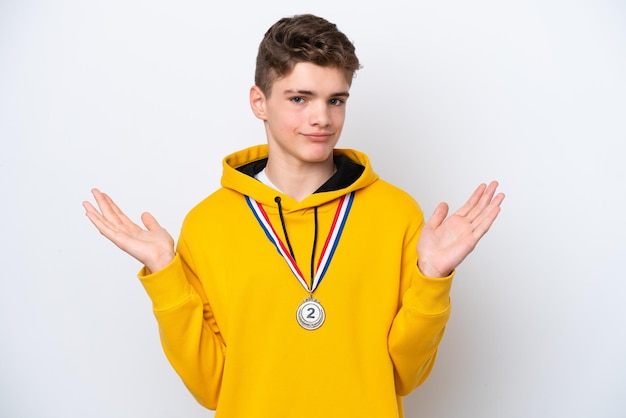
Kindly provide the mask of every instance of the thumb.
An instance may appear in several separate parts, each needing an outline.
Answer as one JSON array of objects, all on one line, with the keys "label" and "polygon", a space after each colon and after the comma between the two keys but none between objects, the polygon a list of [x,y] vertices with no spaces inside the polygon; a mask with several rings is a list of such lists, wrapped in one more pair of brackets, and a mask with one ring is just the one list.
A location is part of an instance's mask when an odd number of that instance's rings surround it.
[{"label": "thumb", "polygon": [[160,225],[154,217],[150,213],[146,212],[145,212],[141,215],[141,219],[145,227],[150,231],[159,230],[157,229],[162,229]]},{"label": "thumb", "polygon": [[427,223],[431,228],[436,228],[442,224],[448,214],[449,208],[448,204],[442,201],[435,209]]}]

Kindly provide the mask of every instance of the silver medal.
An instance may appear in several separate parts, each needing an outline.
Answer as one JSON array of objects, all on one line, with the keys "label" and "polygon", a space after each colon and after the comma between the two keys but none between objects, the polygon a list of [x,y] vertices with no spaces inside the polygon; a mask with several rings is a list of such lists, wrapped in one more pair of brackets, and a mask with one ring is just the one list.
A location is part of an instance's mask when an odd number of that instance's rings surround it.
[{"label": "silver medal", "polygon": [[314,330],[319,328],[325,321],[325,312],[322,306],[317,299],[310,297],[302,302],[298,308],[296,316],[298,322],[301,327],[307,330]]}]

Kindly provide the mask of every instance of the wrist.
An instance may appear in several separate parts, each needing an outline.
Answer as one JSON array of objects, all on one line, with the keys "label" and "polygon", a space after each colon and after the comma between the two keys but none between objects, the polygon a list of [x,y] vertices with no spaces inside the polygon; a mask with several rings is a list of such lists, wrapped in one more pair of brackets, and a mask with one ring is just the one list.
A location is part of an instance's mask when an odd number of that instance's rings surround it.
[{"label": "wrist", "polygon": [[418,259],[417,266],[418,269],[423,276],[431,278],[441,278],[448,277],[451,273],[450,271],[442,272],[437,269],[427,262],[423,261],[422,259]]},{"label": "wrist", "polygon": [[145,263],[144,264],[151,273],[155,273],[161,270],[170,265],[174,258],[176,254],[171,250],[169,250],[164,252],[157,257],[155,259]]}]

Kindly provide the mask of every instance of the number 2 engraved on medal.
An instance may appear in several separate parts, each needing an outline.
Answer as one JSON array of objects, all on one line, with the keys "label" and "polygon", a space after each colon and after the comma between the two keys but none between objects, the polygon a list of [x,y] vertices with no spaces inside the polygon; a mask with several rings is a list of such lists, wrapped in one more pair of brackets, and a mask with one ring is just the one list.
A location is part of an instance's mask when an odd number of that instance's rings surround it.
[{"label": "number 2 engraved on medal", "polygon": [[309,330],[314,330],[320,327],[325,322],[325,311],[321,304],[315,298],[307,298],[297,309],[296,317],[299,324],[302,328]]}]

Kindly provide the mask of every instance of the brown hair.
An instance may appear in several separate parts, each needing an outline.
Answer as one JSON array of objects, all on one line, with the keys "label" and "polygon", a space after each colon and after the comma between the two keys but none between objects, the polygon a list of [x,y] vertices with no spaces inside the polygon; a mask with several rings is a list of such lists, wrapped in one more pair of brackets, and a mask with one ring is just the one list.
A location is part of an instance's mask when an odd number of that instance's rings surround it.
[{"label": "brown hair", "polygon": [[347,37],[335,25],[322,18],[309,14],[304,14],[291,17],[282,18],[269,28],[259,46],[256,63],[255,83],[265,95],[269,96],[272,84],[278,79],[288,75],[293,69],[296,63],[306,62],[325,67],[338,68],[344,72],[347,81],[350,85],[355,73],[361,66],[355,52],[355,47]]}]

